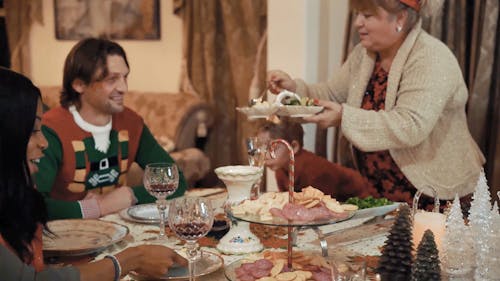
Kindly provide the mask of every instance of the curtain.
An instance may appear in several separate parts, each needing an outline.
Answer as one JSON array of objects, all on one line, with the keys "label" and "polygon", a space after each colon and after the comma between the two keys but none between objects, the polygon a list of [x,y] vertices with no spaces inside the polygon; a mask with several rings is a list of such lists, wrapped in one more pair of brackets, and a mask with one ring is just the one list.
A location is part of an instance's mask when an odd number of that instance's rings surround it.
[{"label": "curtain", "polygon": [[31,73],[30,64],[30,52],[29,45],[30,32],[32,24],[36,22],[43,23],[42,4],[42,0],[4,0],[5,15],[7,34],[11,56],[11,69],[24,74],[29,77]]},{"label": "curtain", "polygon": [[205,149],[214,167],[232,164],[249,163],[244,148],[244,137],[254,133],[251,128],[256,125],[246,122],[246,116],[236,112],[235,107],[247,106],[250,92],[254,96],[261,93],[265,87],[266,63],[266,52],[267,0],[212,0],[208,1],[194,0],[174,0],[174,11],[183,21],[183,61],[182,65],[181,90],[185,92],[196,92],[212,106],[215,117],[215,125],[208,137]]},{"label": "curtain", "polygon": [[[498,192],[500,188],[500,95],[499,85],[500,69],[499,0],[479,0],[475,1],[463,0],[445,0],[442,10],[431,18],[424,20],[423,26],[429,33],[443,41],[454,53],[462,69],[464,77],[469,89],[469,100],[467,106],[467,112],[469,127],[472,135],[480,147],[487,160],[484,168],[492,192]],[[346,34],[344,52],[344,59],[359,40],[353,24],[353,16],[351,13]],[[345,159],[346,149],[337,147],[335,159]]]}]

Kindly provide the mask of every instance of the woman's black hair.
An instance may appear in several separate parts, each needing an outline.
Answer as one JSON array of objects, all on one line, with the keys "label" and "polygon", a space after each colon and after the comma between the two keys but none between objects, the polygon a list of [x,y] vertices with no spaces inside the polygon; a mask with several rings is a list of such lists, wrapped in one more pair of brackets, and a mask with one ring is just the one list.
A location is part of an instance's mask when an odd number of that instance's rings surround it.
[{"label": "woman's black hair", "polygon": [[45,225],[47,221],[47,210],[42,196],[35,188],[29,170],[27,160],[27,146],[34,127],[38,102],[42,98],[39,89],[33,85],[29,79],[22,75],[7,69],[0,67],[0,233],[4,239],[24,262],[29,263],[34,259],[30,243],[35,237],[35,232],[39,224]]}]

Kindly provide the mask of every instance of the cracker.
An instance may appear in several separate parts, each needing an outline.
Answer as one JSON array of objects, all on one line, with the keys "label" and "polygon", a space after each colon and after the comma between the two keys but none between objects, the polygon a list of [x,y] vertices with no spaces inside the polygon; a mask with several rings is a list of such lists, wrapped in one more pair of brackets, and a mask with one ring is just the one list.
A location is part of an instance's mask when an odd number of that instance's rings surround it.
[{"label": "cracker", "polygon": [[279,274],[280,274],[283,269],[285,264],[285,260],[279,259],[274,262],[274,265],[270,271],[270,275],[273,277],[275,277]]},{"label": "cracker", "polygon": [[309,186],[307,187],[302,189],[303,194],[304,192],[304,197],[307,198],[321,199],[323,197],[324,193],[321,191],[311,186]]},{"label": "cracker", "polygon": [[312,278],[312,272],[308,271],[299,270],[294,272],[297,274],[297,277],[301,277],[305,280]]},{"label": "cracker", "polygon": [[302,205],[306,205],[313,201],[315,199],[309,198],[308,199],[304,199],[296,200],[295,202],[298,204]]},{"label": "cracker", "polygon": [[265,276],[267,277],[263,277],[256,280],[257,281],[276,281],[277,279],[273,277],[271,277]]},{"label": "cracker", "polygon": [[315,207],[318,203],[319,205],[320,200],[318,199],[314,199],[316,200],[313,200],[304,206],[307,208],[311,208]]},{"label": "cracker", "polygon": [[358,206],[357,205],[349,204],[342,204],[341,207],[346,211],[354,211],[358,210]]},{"label": "cracker", "polygon": [[294,280],[297,276],[298,275],[294,272],[285,272],[277,275],[276,278],[279,281],[290,281]]},{"label": "cracker", "polygon": [[328,201],[324,201],[325,206],[330,210],[336,213],[343,213],[344,211],[344,210],[340,204],[338,202],[329,200]]}]

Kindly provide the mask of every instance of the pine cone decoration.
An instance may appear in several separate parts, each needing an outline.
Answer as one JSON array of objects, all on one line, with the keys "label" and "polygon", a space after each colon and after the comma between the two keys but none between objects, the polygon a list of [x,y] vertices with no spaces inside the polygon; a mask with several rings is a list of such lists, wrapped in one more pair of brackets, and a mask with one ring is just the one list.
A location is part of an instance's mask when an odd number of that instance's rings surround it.
[{"label": "pine cone decoration", "polygon": [[407,205],[403,205],[400,209],[397,217],[382,251],[382,255],[380,259],[377,271],[380,275],[382,281],[409,281],[411,276],[413,242],[412,241],[412,225],[410,217],[410,210]]},{"label": "pine cone decoration", "polygon": [[420,243],[418,246],[417,252],[416,259],[413,265],[412,272],[412,276],[411,281],[440,281],[440,264],[438,252],[437,248],[432,231],[426,230]]}]

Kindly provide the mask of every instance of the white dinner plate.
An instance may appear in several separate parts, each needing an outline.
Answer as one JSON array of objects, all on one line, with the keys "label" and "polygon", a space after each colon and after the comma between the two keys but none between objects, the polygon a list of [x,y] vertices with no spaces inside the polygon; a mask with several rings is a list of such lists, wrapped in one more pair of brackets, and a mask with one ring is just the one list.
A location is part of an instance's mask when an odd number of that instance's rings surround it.
[{"label": "white dinner plate", "polygon": [[227,192],[226,188],[220,187],[214,187],[212,188],[196,188],[190,189],[186,191],[186,196],[191,197],[201,197],[214,198],[223,197],[227,196]]},{"label": "white dinner plate", "polygon": [[44,234],[43,239],[43,248],[44,256],[48,257],[59,256],[76,256],[89,254],[99,252],[112,245],[120,241],[130,232],[126,226],[112,222],[92,219],[67,219],[65,220],[56,220],[48,222],[47,226],[54,235],[48,234]]},{"label": "white dinner plate", "polygon": [[[143,221],[148,221],[159,223],[160,218],[158,209],[156,204],[154,203],[150,203],[152,204],[144,204],[132,206],[127,209],[127,214],[132,218]],[[164,214],[168,214],[168,204],[167,207]]]}]

